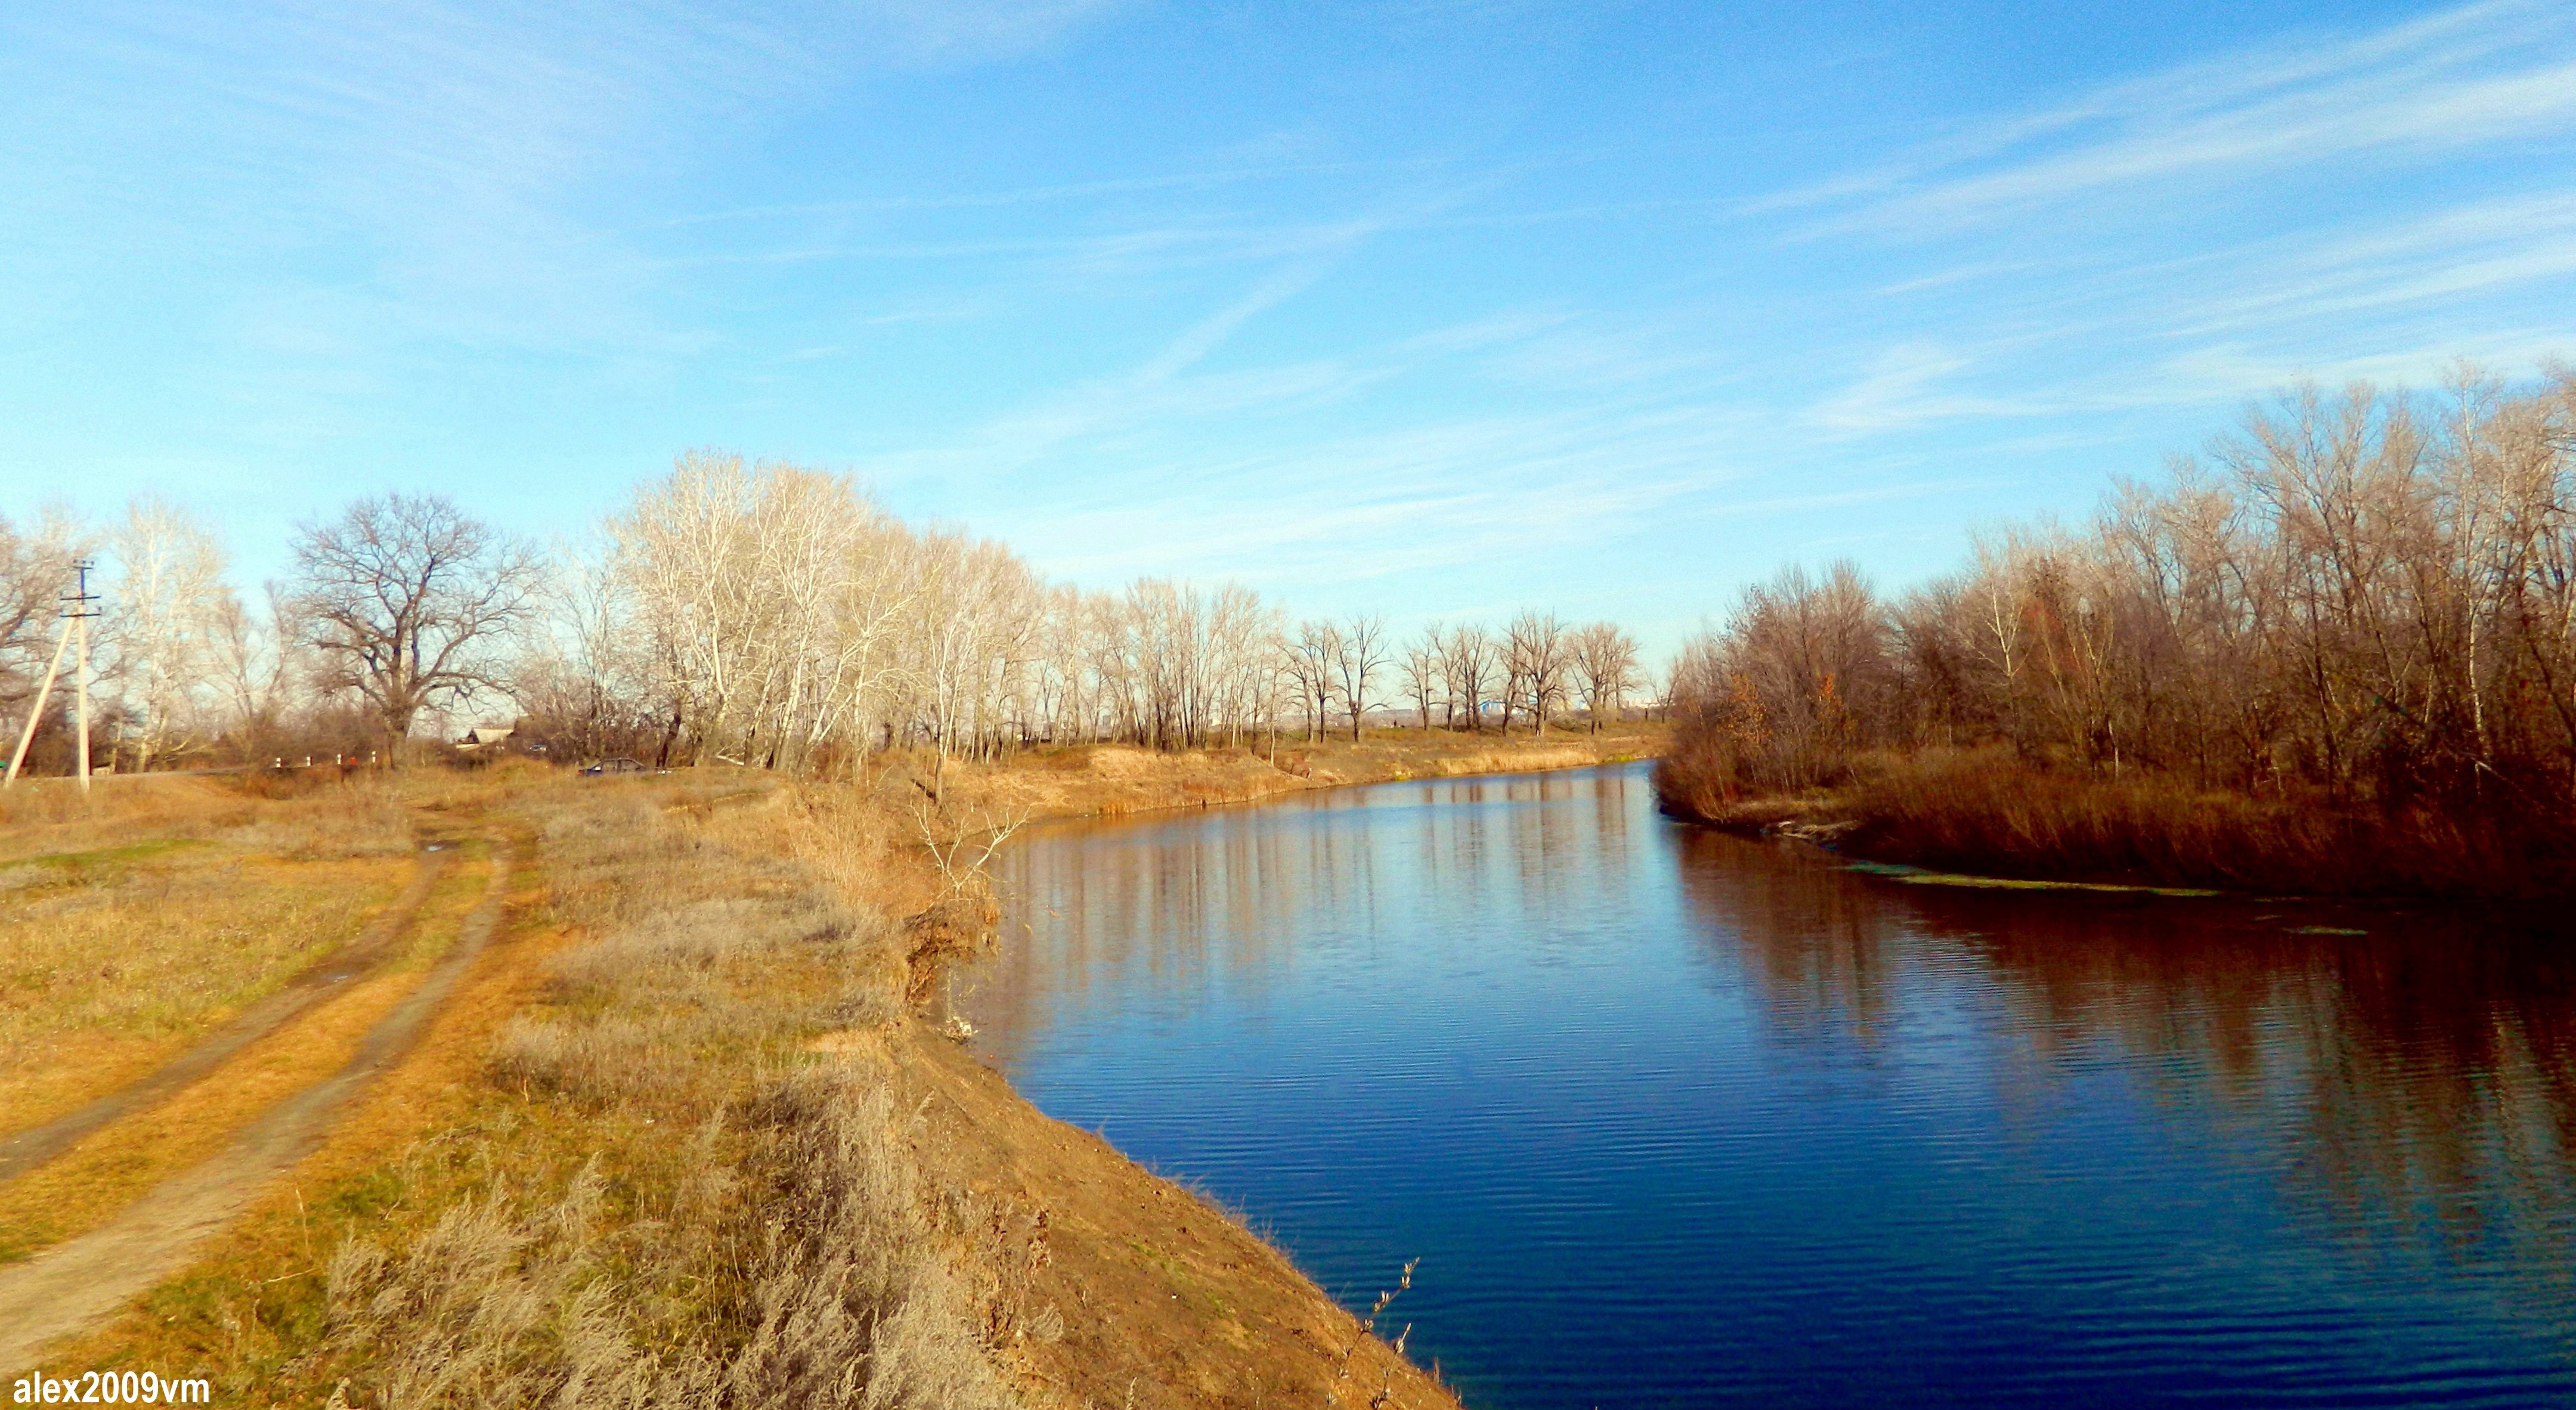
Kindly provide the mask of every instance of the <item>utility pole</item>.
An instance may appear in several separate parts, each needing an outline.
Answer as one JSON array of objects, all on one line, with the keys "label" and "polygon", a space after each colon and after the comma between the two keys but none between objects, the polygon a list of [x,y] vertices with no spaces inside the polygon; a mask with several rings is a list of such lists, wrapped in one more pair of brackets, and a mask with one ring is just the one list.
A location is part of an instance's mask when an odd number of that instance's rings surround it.
[{"label": "utility pole", "polygon": [[77,630],[79,645],[75,667],[77,730],[76,761],[80,789],[85,796],[90,790],[91,763],[90,758],[89,668],[90,646],[87,622],[100,614],[90,605],[97,599],[87,591],[87,577],[94,565],[92,560],[82,559],[75,562],[78,586],[73,597],[70,617]]},{"label": "utility pole", "polygon": [[51,659],[42,684],[34,699],[4,780],[0,778],[0,790],[14,784],[44,709],[72,635],[73,623],[66,617],[59,635],[57,649]]},{"label": "utility pole", "polygon": [[60,599],[70,605],[62,612],[63,627],[43,681],[33,702],[4,779],[0,777],[0,790],[15,783],[58,674],[66,651],[76,635],[80,643],[80,656],[75,665],[78,706],[78,774],[83,792],[89,787],[88,679],[88,649],[87,620],[98,614],[87,605],[96,600],[87,590],[85,578],[94,565],[90,560],[79,560],[74,565],[79,575],[76,593]]}]

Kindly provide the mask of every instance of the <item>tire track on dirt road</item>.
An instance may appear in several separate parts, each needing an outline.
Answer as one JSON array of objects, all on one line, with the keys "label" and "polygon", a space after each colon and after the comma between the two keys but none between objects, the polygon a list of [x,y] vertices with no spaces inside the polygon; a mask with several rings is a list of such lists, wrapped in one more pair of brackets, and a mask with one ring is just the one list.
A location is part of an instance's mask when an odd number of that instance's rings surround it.
[{"label": "tire track on dirt road", "polygon": [[511,855],[506,843],[496,843],[485,894],[464,922],[453,944],[415,988],[367,1031],[354,1055],[339,1071],[267,1109],[220,1153],[162,1183],[108,1224],[0,1271],[0,1372],[24,1365],[41,1346],[90,1327],[180,1268],[255,1197],[270,1178],[316,1149],[349,1101],[409,1052],[496,930],[507,894]]},{"label": "tire track on dirt road", "polygon": [[41,1125],[0,1138],[0,1183],[39,1166],[115,1119],[159,1105],[199,1079],[246,1046],[277,1029],[346,983],[390,959],[415,915],[447,867],[453,852],[424,853],[417,874],[386,914],[350,943],[293,977],[159,1069],[134,1082]]}]

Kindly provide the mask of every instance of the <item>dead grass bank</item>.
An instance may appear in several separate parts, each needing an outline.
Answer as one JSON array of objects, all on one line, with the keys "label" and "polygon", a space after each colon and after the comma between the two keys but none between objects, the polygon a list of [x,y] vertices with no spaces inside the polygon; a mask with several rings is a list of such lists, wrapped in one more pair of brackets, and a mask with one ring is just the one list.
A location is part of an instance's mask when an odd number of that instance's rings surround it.
[{"label": "dead grass bank", "polygon": [[1803,793],[1732,795],[1668,760],[1657,772],[1658,793],[1668,813],[1732,830],[1809,836],[1857,858],[2010,878],[2226,889],[2286,894],[2523,897],[2563,894],[2576,885],[2576,865],[2562,838],[2424,811],[2338,808],[2323,798],[2261,798],[2201,789],[2161,776],[2106,777],[2038,769],[1990,749],[1868,761],[1844,787]]},{"label": "dead grass bank", "polygon": [[1579,768],[1656,756],[1662,752],[1668,731],[1661,724],[1627,724],[1599,735],[1554,730],[1544,736],[1453,733],[1443,730],[1384,729],[1371,731],[1361,740],[1282,741],[1274,751],[1266,745],[1161,753],[1117,744],[1033,749],[997,765],[953,771],[951,783],[967,806],[1034,817],[1104,816],[1255,801],[1302,790],[1420,778]]},{"label": "dead grass bank", "polygon": [[370,1405],[1002,1405],[1008,1399],[982,1305],[950,1256],[907,1149],[908,1124],[881,1072],[805,1050],[814,1035],[894,1020],[887,924],[834,903],[794,864],[715,843],[691,817],[705,779],[648,786],[533,784],[494,800],[526,825],[546,873],[545,901],[519,909],[516,928],[574,936],[535,965],[535,986],[468,1045],[474,1060],[398,1146],[354,1167],[329,1151],[297,1180],[292,1243],[279,1247],[286,1211],[273,1207],[126,1322],[77,1350],[91,1365],[190,1364],[209,1368],[224,1395],[255,1403]]}]

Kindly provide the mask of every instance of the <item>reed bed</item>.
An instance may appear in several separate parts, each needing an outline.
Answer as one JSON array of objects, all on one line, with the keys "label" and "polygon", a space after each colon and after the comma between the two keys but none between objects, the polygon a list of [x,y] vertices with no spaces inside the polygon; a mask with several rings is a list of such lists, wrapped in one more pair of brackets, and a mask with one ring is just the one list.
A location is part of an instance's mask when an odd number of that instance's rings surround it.
[{"label": "reed bed", "polygon": [[2565,834],[2426,809],[2342,805],[2306,789],[2293,796],[2261,797],[2191,785],[2172,776],[2133,771],[2123,778],[2037,766],[1990,749],[1856,760],[1841,786],[1794,792],[1731,791],[1679,755],[1659,768],[1658,789],[1667,812],[1743,832],[1788,831],[1822,840],[1853,856],[1951,871],[2030,879],[2129,883],[2297,894],[2451,895],[2511,898],[2563,893],[2576,878]]}]

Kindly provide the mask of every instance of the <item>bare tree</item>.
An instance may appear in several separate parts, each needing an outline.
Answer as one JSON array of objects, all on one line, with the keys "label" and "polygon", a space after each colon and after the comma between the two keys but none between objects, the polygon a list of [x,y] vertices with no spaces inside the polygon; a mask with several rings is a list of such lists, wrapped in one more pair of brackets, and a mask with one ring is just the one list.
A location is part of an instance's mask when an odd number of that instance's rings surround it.
[{"label": "bare tree", "polygon": [[522,730],[533,729],[568,760],[651,753],[662,716],[646,635],[638,626],[634,603],[612,543],[604,542],[585,548],[563,547],[556,554],[542,593],[543,621],[525,636],[524,651],[512,668],[511,692],[531,718]]},{"label": "bare tree", "polygon": [[392,495],[355,501],[336,521],[300,525],[294,548],[293,608],[319,661],[322,689],[359,695],[390,742],[400,743],[423,710],[462,703],[502,686],[501,639],[528,618],[541,574],[531,553],[462,513],[445,497]]},{"label": "bare tree", "polygon": [[119,573],[108,595],[105,630],[111,688],[122,706],[137,771],[148,770],[157,755],[193,746],[204,734],[223,623],[239,616],[238,604],[221,580],[226,557],[212,533],[179,508],[156,498],[137,498],[109,537],[109,548]]},{"label": "bare tree", "polygon": [[1415,703],[1419,728],[1427,733],[1430,728],[1429,707],[1443,687],[1442,660],[1443,627],[1433,622],[1404,650],[1401,663],[1408,692]]},{"label": "bare tree", "polygon": [[226,727],[237,751],[256,757],[264,754],[299,696],[303,673],[299,669],[297,643],[299,636],[292,623],[292,609],[282,585],[271,581],[265,591],[266,620],[253,615],[235,595],[227,594],[216,606],[210,625],[212,683],[222,697]]},{"label": "bare tree", "polygon": [[1638,649],[1634,639],[1610,622],[1598,622],[1574,632],[1569,639],[1570,659],[1584,698],[1592,732],[1598,733],[1604,712],[1623,713],[1626,697],[1637,683]]},{"label": "bare tree", "polygon": [[2555,847],[2576,807],[2576,405],[2576,377],[2517,390],[2464,368],[2437,399],[2355,386],[2335,395],[2304,387],[2247,414],[2241,428],[2153,485],[2121,484],[2087,527],[2021,524],[1979,535],[1964,569],[1883,604],[1849,564],[1813,576],[1795,568],[1748,590],[1725,626],[1686,646],[1670,687],[1682,726],[1676,749],[1719,798],[1738,786],[1807,787],[1846,777],[1862,750],[1999,743],[2039,768],[2170,774],[2185,786],[2391,813],[2424,812],[2510,847]]},{"label": "bare tree", "polygon": [[1335,677],[1351,719],[1354,743],[1361,738],[1362,718],[1372,701],[1371,684],[1387,664],[1389,644],[1383,615],[1354,614],[1340,635],[1340,649],[1333,661]]},{"label": "bare tree", "polygon": [[1328,621],[1315,620],[1301,623],[1295,638],[1285,641],[1287,671],[1301,686],[1301,704],[1308,714],[1309,738],[1320,739],[1326,725],[1327,711],[1336,686],[1336,667],[1345,650],[1340,630]]},{"label": "bare tree", "polygon": [[982,808],[963,813],[936,800],[926,786],[913,802],[914,829],[942,881],[942,902],[987,898],[992,892],[990,861],[1007,842],[1031,820],[1034,811],[1025,805],[1014,808]]},{"label": "bare tree", "polygon": [[912,662],[913,710],[926,728],[937,753],[932,795],[938,798],[952,754],[989,759],[1000,749],[1006,722],[1001,716],[1014,679],[1036,656],[1036,634],[1044,618],[1044,600],[1033,573],[1002,545],[956,533],[937,533],[922,541],[922,575],[906,651]]},{"label": "bare tree", "polygon": [[0,517],[0,702],[15,711],[35,694],[37,680],[56,647],[63,594],[71,591],[73,562],[84,555],[94,539],[87,529],[65,513],[48,512],[29,533],[20,532]]},{"label": "bare tree", "polygon": [[1495,649],[1487,632],[1482,626],[1462,625],[1450,631],[1443,642],[1442,665],[1450,702],[1448,723],[1456,728],[1458,709],[1462,703],[1466,712],[1466,729],[1481,732],[1482,706],[1495,663]]},{"label": "bare tree", "polygon": [[[1568,665],[1565,627],[1555,613],[1532,611],[1520,612],[1507,627],[1505,642],[1506,670],[1529,702],[1537,734],[1544,734],[1552,705],[1561,704]],[[1511,691],[1506,690],[1506,733]]]}]

